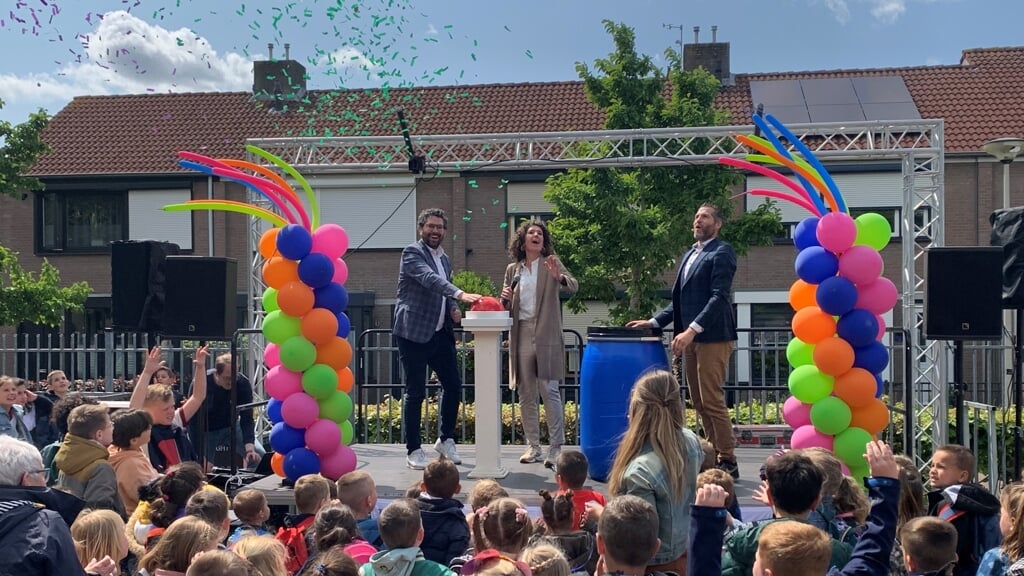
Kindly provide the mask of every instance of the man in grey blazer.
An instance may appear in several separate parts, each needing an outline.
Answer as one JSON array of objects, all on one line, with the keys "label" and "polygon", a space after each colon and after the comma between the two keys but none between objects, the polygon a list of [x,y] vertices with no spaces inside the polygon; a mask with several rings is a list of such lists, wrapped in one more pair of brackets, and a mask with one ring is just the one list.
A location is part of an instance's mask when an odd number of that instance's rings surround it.
[{"label": "man in grey blazer", "polygon": [[474,304],[482,295],[465,293],[451,283],[451,264],[441,245],[447,231],[447,219],[443,209],[431,208],[422,211],[417,218],[420,240],[406,247],[403,251],[400,267],[393,331],[405,377],[405,393],[402,415],[406,436],[407,464],[412,469],[424,469],[429,460],[421,445],[421,420],[422,404],[425,397],[428,365],[437,375],[442,387],[440,406],[440,436],[434,445],[435,451],[458,464],[462,463],[454,443],[455,422],[457,418],[461,381],[457,366],[453,324],[461,322],[461,312],[455,300]]}]

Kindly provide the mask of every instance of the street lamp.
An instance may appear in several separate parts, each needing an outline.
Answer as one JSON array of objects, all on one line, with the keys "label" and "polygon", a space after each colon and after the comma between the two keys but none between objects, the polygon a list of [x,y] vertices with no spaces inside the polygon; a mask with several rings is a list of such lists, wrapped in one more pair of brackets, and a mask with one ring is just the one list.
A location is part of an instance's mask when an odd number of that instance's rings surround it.
[{"label": "street lamp", "polygon": [[1003,196],[1002,209],[1010,208],[1010,193],[1009,189],[1010,175],[1010,165],[1018,155],[1024,152],[1024,139],[1009,137],[995,139],[987,142],[983,146],[983,150],[1003,164]]}]

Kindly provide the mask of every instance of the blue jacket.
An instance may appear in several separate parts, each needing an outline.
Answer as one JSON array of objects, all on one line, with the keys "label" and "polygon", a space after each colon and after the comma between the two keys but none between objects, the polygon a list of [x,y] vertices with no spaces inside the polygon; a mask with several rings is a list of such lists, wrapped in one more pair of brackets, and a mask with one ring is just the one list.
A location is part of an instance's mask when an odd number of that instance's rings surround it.
[{"label": "blue jacket", "polygon": [[957,563],[953,576],[974,576],[977,572],[980,561],[985,552],[1001,544],[1001,534],[998,527],[1000,508],[1000,500],[978,484],[962,484],[959,488],[954,502],[949,493],[950,489],[938,490],[928,493],[929,514],[939,516],[946,505],[950,505],[948,521],[956,528],[958,534],[957,549]]},{"label": "blue jacket", "polygon": [[380,535],[378,522],[377,518],[370,517],[357,521],[357,526],[364,540],[375,546],[378,550],[384,550],[385,548],[383,541]]},{"label": "blue jacket", "polygon": [[26,442],[33,443],[33,440],[24,423],[21,416],[21,407],[16,405],[12,407],[11,415],[8,415],[7,411],[0,408],[0,435],[7,435]]},{"label": "blue jacket", "polygon": [[686,331],[692,321],[698,323],[704,330],[694,338],[696,342],[710,342],[733,341],[737,339],[736,324],[732,309],[732,284],[737,265],[735,252],[729,244],[715,238],[707,242],[690,267],[690,274],[684,278],[684,267],[694,249],[688,250],[680,260],[679,269],[671,293],[672,302],[667,307],[656,315],[654,319],[661,328],[672,322],[675,333]]},{"label": "blue jacket", "polygon": [[69,527],[84,504],[80,500],[68,494],[59,493],[45,488],[13,486],[0,486],[0,549],[4,550],[0,557],[0,574],[17,574],[25,576],[81,576],[85,574],[78,559]]},{"label": "blue jacket", "polygon": [[424,538],[420,547],[426,559],[446,566],[456,557],[464,553],[469,545],[469,529],[462,503],[453,499],[435,499],[422,496],[417,499],[424,531]]},{"label": "blue jacket", "polygon": [[453,330],[453,323],[449,314],[457,305],[454,299],[459,290],[451,281],[451,266],[447,255],[442,256],[442,270],[437,270],[430,248],[421,240],[406,247],[403,251],[401,260],[394,317],[393,331],[395,335],[417,343],[427,343],[434,335],[443,302],[447,312],[444,321],[444,329]]}]

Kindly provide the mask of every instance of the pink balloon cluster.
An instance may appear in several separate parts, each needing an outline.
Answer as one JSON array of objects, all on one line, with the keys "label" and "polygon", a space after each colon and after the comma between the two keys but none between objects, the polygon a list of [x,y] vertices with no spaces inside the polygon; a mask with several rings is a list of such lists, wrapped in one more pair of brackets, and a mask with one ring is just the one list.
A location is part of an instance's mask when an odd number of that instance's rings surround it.
[{"label": "pink balloon cluster", "polygon": [[260,242],[260,251],[265,259],[262,274],[267,286],[262,299],[265,315],[261,329],[267,341],[264,357],[268,369],[264,387],[271,398],[268,404],[268,417],[274,423],[269,441],[275,453],[271,461],[274,472],[293,481],[304,475],[319,473],[333,480],[356,468],[356,457],[349,445],[354,435],[350,418],[354,407],[350,394],[355,382],[350,366],[352,351],[347,339],[351,324],[345,312],[349,297],[343,285],[348,275],[347,266],[342,258],[348,247],[348,236],[342,227],[332,224],[320,226],[313,233],[298,223],[266,231]]},{"label": "pink balloon cluster", "polygon": [[889,362],[888,350],[881,341],[886,330],[882,315],[893,308],[898,298],[898,291],[891,281],[881,276],[883,267],[880,251],[889,240],[889,224],[878,214],[865,214],[855,220],[844,212],[831,212],[820,218],[810,217],[798,224],[793,239],[799,251],[795,264],[798,279],[790,289],[790,303],[795,312],[792,322],[794,337],[787,346],[787,358],[792,368],[788,380],[791,396],[783,406],[784,420],[794,429],[791,444],[794,449],[821,447],[833,452],[856,477],[868,474],[863,447],[888,425],[889,411],[883,400],[882,374]]}]

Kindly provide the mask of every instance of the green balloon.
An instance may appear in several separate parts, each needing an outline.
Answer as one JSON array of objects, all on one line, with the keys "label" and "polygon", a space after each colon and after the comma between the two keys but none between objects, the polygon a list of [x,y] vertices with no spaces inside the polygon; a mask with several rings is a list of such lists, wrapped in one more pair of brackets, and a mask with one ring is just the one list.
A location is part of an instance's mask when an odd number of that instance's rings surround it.
[{"label": "green balloon", "polygon": [[852,415],[849,407],[842,399],[832,396],[828,396],[813,404],[810,411],[810,419],[816,430],[822,434],[835,435],[840,433],[849,427]]},{"label": "green balloon", "polygon": [[316,356],[316,348],[310,341],[301,336],[293,336],[280,344],[280,354],[281,364],[286,368],[295,372],[303,372],[315,364]]},{"label": "green balloon", "polygon": [[353,411],[353,403],[348,393],[337,391],[325,399],[319,401],[319,417],[323,419],[328,419],[336,423],[341,423],[346,421],[350,418]]},{"label": "green balloon", "polygon": [[862,468],[865,464],[864,456],[866,452],[866,445],[874,439],[869,432],[863,429],[855,427],[850,427],[836,435],[834,442],[834,454],[852,470],[855,468]]},{"label": "green balloon", "polygon": [[792,338],[787,346],[786,353],[787,359],[791,366],[795,367],[813,364],[813,357],[814,345],[806,343],[797,338]]},{"label": "green balloon", "polygon": [[302,386],[305,392],[318,400],[329,398],[337,389],[338,383],[338,377],[337,373],[331,366],[324,364],[315,364],[304,371],[302,377]]},{"label": "green balloon", "polygon": [[869,246],[879,251],[886,247],[891,239],[892,231],[888,221],[880,214],[872,212],[863,214],[857,217],[855,221],[857,230],[855,245],[864,245]]},{"label": "green balloon", "polygon": [[342,434],[342,443],[346,445],[351,445],[354,438],[354,430],[351,421],[347,420],[339,424]]},{"label": "green balloon", "polygon": [[788,384],[791,394],[804,403],[813,404],[830,395],[834,385],[834,377],[820,372],[815,365],[803,365],[792,369],[788,379]]},{"label": "green balloon", "polygon": [[278,310],[267,313],[263,320],[262,327],[262,331],[267,340],[280,345],[291,338],[301,335],[301,319],[289,316]]},{"label": "green balloon", "polygon": [[277,301],[278,290],[269,286],[264,292],[262,299],[262,306],[265,312],[269,313],[280,309],[279,308]]}]

